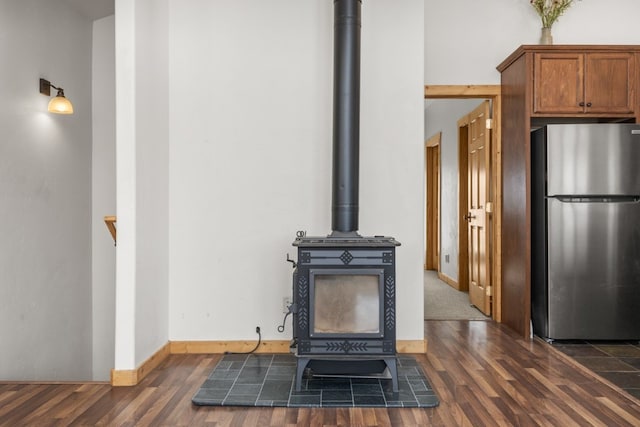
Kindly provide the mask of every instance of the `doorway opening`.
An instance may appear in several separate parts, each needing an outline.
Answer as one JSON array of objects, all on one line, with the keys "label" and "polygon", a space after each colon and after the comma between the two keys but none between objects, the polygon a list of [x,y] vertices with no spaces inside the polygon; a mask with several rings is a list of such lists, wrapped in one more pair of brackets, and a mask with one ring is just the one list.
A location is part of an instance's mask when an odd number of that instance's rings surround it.
[{"label": "doorway opening", "polygon": [[[462,119],[457,122],[451,118],[458,141],[458,158],[450,161],[459,164],[449,165],[443,155],[443,136],[439,133],[438,154],[438,175],[432,169],[435,150],[428,145],[435,146],[431,137],[425,144],[426,168],[426,204],[425,269],[435,269],[438,277],[456,290],[467,291],[473,288],[475,296],[474,305],[497,321],[501,321],[501,286],[500,263],[501,256],[500,233],[501,210],[500,129],[500,85],[495,85],[465,86],[425,86],[425,100],[468,100],[478,105],[484,98],[492,110],[486,117],[465,123]],[[486,125],[492,128],[485,134],[489,141],[478,150],[477,143],[469,152],[467,142],[462,148],[462,142],[476,137],[471,134]],[[476,178],[483,175],[487,180],[486,192],[478,194],[478,180],[471,182],[471,176],[475,173]],[[470,195],[485,197],[482,201],[473,206],[468,204]],[[439,238],[434,251],[434,238],[437,234]],[[468,164],[474,167],[475,172],[469,173]],[[431,188],[437,182],[437,192]],[[433,194],[439,194],[438,199],[433,200]],[[479,275],[486,278],[478,283]],[[474,184],[477,191],[469,191]],[[425,278],[430,274],[435,273],[426,271]],[[427,132],[434,133],[427,125]],[[487,237],[482,241],[484,232]]]}]

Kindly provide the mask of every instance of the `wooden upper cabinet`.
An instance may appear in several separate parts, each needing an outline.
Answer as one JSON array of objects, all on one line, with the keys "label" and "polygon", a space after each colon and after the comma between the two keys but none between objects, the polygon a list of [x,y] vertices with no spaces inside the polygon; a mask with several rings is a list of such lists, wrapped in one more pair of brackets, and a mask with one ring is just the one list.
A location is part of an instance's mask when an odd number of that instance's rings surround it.
[{"label": "wooden upper cabinet", "polygon": [[534,104],[532,113],[551,114],[574,114],[584,112],[584,55],[573,53],[535,53],[534,58],[534,76],[533,83],[534,91],[533,98]]},{"label": "wooden upper cabinet", "polygon": [[588,53],[564,51],[562,52],[542,52],[533,54],[533,115],[551,116],[560,115],[625,115],[634,113],[635,87],[635,54],[631,52],[592,52]]},{"label": "wooden upper cabinet", "polygon": [[585,55],[585,112],[598,113],[615,113],[622,114],[633,113],[635,109],[634,103],[636,87],[635,68],[635,55],[631,53],[593,53]]}]

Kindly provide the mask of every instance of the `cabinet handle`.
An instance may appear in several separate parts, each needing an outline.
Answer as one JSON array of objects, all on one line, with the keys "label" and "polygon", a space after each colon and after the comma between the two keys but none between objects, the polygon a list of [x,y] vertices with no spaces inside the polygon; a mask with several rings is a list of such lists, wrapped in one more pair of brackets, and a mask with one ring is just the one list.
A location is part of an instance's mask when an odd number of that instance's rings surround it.
[{"label": "cabinet handle", "polygon": [[593,104],[589,102],[585,105],[588,107],[591,107],[592,105]]},{"label": "cabinet handle", "polygon": [[584,107],[585,105],[585,103],[583,102],[579,102],[579,106]]}]

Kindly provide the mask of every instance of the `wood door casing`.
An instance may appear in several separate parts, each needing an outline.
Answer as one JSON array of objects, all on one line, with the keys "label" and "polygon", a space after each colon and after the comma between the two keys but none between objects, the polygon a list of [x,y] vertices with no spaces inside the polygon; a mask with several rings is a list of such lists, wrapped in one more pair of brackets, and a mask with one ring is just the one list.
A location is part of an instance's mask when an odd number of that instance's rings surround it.
[{"label": "wood door casing", "polygon": [[491,234],[489,230],[490,222],[488,204],[490,200],[491,132],[486,124],[490,116],[490,106],[489,101],[485,101],[469,114],[468,155],[468,200],[467,204],[468,238],[469,294],[470,302],[487,315],[491,315]]},{"label": "wood door casing", "polygon": [[[503,241],[502,232],[502,192],[503,188],[502,175],[502,114],[503,106],[501,85],[425,85],[424,92],[425,99],[490,99],[492,109],[492,164],[491,173],[493,204],[492,227],[492,318],[498,322],[503,322],[502,262],[503,252],[502,245]],[[461,240],[466,240],[467,233],[462,232],[459,236],[459,254],[458,277],[460,281],[463,272],[468,270],[465,263],[465,268],[461,268],[463,255],[466,259],[466,243],[463,247]],[[466,150],[462,150],[458,146],[459,165],[466,164]],[[459,221],[463,221],[464,212],[462,211],[466,205],[466,196],[459,204]],[[466,179],[459,181],[459,190],[466,186]],[[452,286],[456,287],[455,281],[447,282],[447,276],[440,277]],[[467,226],[460,224],[458,230],[465,230]],[[465,160],[463,164],[461,159],[463,151]],[[464,255],[462,248],[465,248]]]},{"label": "wood door casing", "polygon": [[439,230],[440,202],[440,153],[441,131],[439,133],[428,139],[425,144],[426,168],[426,242],[425,270],[435,270],[440,272],[440,234]]}]

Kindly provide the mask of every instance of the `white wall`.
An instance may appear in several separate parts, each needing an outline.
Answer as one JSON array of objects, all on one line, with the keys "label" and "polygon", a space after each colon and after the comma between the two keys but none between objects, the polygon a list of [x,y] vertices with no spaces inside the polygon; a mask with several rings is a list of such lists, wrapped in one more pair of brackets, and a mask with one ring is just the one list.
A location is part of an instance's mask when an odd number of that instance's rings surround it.
[{"label": "white wall", "polygon": [[168,28],[168,1],[140,0],[116,0],[116,130],[118,245],[116,260],[116,308],[115,369],[123,370],[136,368],[168,341],[168,271],[169,267],[168,256],[168,143],[169,139],[168,54],[167,46]]},{"label": "white wall", "polygon": [[93,22],[92,70],[93,82],[92,87],[93,143],[92,166],[92,226],[93,328],[93,380],[107,381],[110,376],[110,371],[114,366],[115,342],[115,259],[116,249],[112,238],[103,221],[104,215],[116,215],[115,138],[115,18],[113,15]]},{"label": "white wall", "polygon": [[137,215],[136,219],[137,245],[136,320],[136,367],[168,342],[168,330],[169,308],[168,304],[169,286],[168,278],[169,260],[169,220],[168,216],[169,202],[169,122],[168,35],[168,0],[136,0],[136,151]]},{"label": "white wall", "polygon": [[[3,101],[0,105],[0,223],[4,225],[0,244],[0,380],[86,380],[92,377],[91,253],[91,23],[59,1],[21,0],[0,0],[0,77]],[[38,80],[42,76],[61,88],[74,105],[75,113],[69,116],[54,115],[46,111],[49,98],[38,93]]]},{"label": "white wall", "polygon": [[[285,262],[286,253],[296,254],[291,244],[297,230],[307,230],[309,235],[325,235],[330,232],[330,196],[333,3],[325,0],[221,1],[190,0],[170,3],[170,135],[170,340],[254,340],[256,324],[262,327],[264,339],[290,339],[290,322],[286,334],[278,334],[275,327],[282,321],[282,297],[291,293],[291,266]],[[390,234],[404,244],[398,250],[398,339],[422,339],[423,165],[422,155],[423,1],[380,0],[363,3],[360,216],[361,234]]]},{"label": "white wall", "polygon": [[116,301],[115,324],[115,356],[114,369],[121,370],[136,368],[135,339],[136,271],[137,262],[136,239],[136,189],[136,99],[136,42],[135,1],[116,0],[115,7],[116,94],[116,191],[118,238],[116,257]]},{"label": "white wall", "polygon": [[[537,44],[540,36],[540,21],[529,2],[524,0],[452,0],[444,2],[436,2],[425,0],[425,84],[500,84],[500,74],[495,68],[521,44]],[[553,26],[554,43],[559,44],[640,44],[640,32],[637,25],[637,18],[640,14],[640,0],[585,1],[576,2]],[[441,254],[452,253],[449,264],[442,263],[442,271],[457,281],[458,212],[457,207],[457,194],[449,193],[457,189],[457,142],[453,137],[442,142],[442,211]],[[455,102],[438,101],[429,108],[425,101],[425,140],[440,129],[455,127],[460,114]],[[449,116],[446,112],[446,106],[453,108]]]}]

